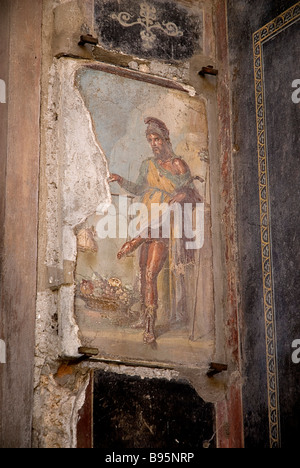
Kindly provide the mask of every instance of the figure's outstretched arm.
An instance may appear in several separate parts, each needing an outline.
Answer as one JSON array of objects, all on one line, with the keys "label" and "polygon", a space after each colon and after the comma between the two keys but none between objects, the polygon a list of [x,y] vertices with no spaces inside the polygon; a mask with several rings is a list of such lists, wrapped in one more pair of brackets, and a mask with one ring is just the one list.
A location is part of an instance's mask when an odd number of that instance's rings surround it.
[{"label": "figure's outstretched arm", "polygon": [[108,180],[109,183],[113,183],[116,182],[121,186],[123,182],[123,177],[122,177],[117,174],[110,174]]},{"label": "figure's outstretched arm", "polygon": [[110,176],[108,180],[109,183],[117,182],[120,186],[128,192],[133,194],[137,196],[142,195],[145,191],[147,187],[147,175],[148,161],[145,161],[141,166],[139,176],[136,182],[137,183],[131,182],[129,181],[117,174],[110,174]]}]

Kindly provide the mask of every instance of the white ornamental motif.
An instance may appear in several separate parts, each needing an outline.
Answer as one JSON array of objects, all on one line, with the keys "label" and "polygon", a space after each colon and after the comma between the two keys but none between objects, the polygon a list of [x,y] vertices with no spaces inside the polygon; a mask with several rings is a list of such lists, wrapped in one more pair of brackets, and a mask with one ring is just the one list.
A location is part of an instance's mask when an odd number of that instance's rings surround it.
[{"label": "white ornamental motif", "polygon": [[157,11],[155,7],[148,4],[149,3],[144,2],[140,4],[140,17],[138,17],[136,21],[128,22],[135,17],[127,12],[122,12],[118,14],[114,13],[110,16],[115,20],[116,20],[124,27],[132,27],[136,25],[140,25],[143,29],[140,34],[142,39],[143,47],[147,50],[152,49],[155,41],[156,40],[156,36],[153,31],[155,29],[161,30],[167,35],[171,37],[182,37],[183,33],[174,22],[164,22],[163,21],[161,25],[157,20]]}]

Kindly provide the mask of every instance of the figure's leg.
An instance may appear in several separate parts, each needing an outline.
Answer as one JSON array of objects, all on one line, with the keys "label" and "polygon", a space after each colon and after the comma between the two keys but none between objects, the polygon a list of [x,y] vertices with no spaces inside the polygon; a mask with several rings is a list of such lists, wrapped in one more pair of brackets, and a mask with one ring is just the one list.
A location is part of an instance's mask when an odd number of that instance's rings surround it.
[{"label": "figure's leg", "polygon": [[147,263],[145,274],[145,286],[144,290],[146,323],[146,330],[144,336],[144,343],[149,344],[156,342],[154,330],[158,306],[158,289],[157,284],[158,276],[164,265],[168,255],[168,244],[163,241],[153,241],[149,243]]},{"label": "figure's leg", "polygon": [[162,269],[164,265],[168,255],[168,244],[164,241],[152,241],[149,243],[145,277],[146,275],[145,294],[145,302],[146,306],[158,306],[158,299],[157,280],[158,276]]},{"label": "figure's leg", "polygon": [[138,322],[133,325],[132,324],[132,328],[137,329],[144,329],[146,325],[146,319],[145,312],[146,308],[145,303],[146,279],[147,262],[148,258],[149,243],[143,243],[140,250],[140,263],[139,261],[140,269],[141,292],[142,303],[141,306],[141,311],[140,316]]}]

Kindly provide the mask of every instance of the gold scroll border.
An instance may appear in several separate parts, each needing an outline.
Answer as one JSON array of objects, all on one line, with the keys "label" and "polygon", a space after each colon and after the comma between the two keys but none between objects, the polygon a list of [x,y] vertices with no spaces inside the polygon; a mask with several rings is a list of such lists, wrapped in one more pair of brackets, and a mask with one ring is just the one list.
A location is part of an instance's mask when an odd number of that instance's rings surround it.
[{"label": "gold scroll border", "polygon": [[263,283],[264,307],[266,343],[268,399],[270,448],[280,448],[280,418],[277,352],[276,322],[273,286],[271,234],[269,195],[268,162],[266,131],[266,115],[264,89],[264,75],[262,51],[264,43],[300,18],[300,1],[253,34],[254,59],[254,71],[256,106],[258,157],[259,183],[260,211],[261,241],[262,261]]}]

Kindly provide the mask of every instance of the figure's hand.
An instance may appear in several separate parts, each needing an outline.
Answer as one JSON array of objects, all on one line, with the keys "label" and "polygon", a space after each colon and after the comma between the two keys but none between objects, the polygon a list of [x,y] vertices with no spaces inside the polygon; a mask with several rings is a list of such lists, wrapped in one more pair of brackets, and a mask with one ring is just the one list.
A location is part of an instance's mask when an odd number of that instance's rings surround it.
[{"label": "figure's hand", "polygon": [[171,200],[170,199],[169,205],[174,205],[172,204],[179,203],[179,204],[181,203],[185,200],[186,196],[186,193],[182,192],[177,193]]},{"label": "figure's hand", "polygon": [[110,183],[116,182],[120,184],[121,185],[123,181],[123,178],[120,176],[116,174],[110,174],[108,181]]}]

